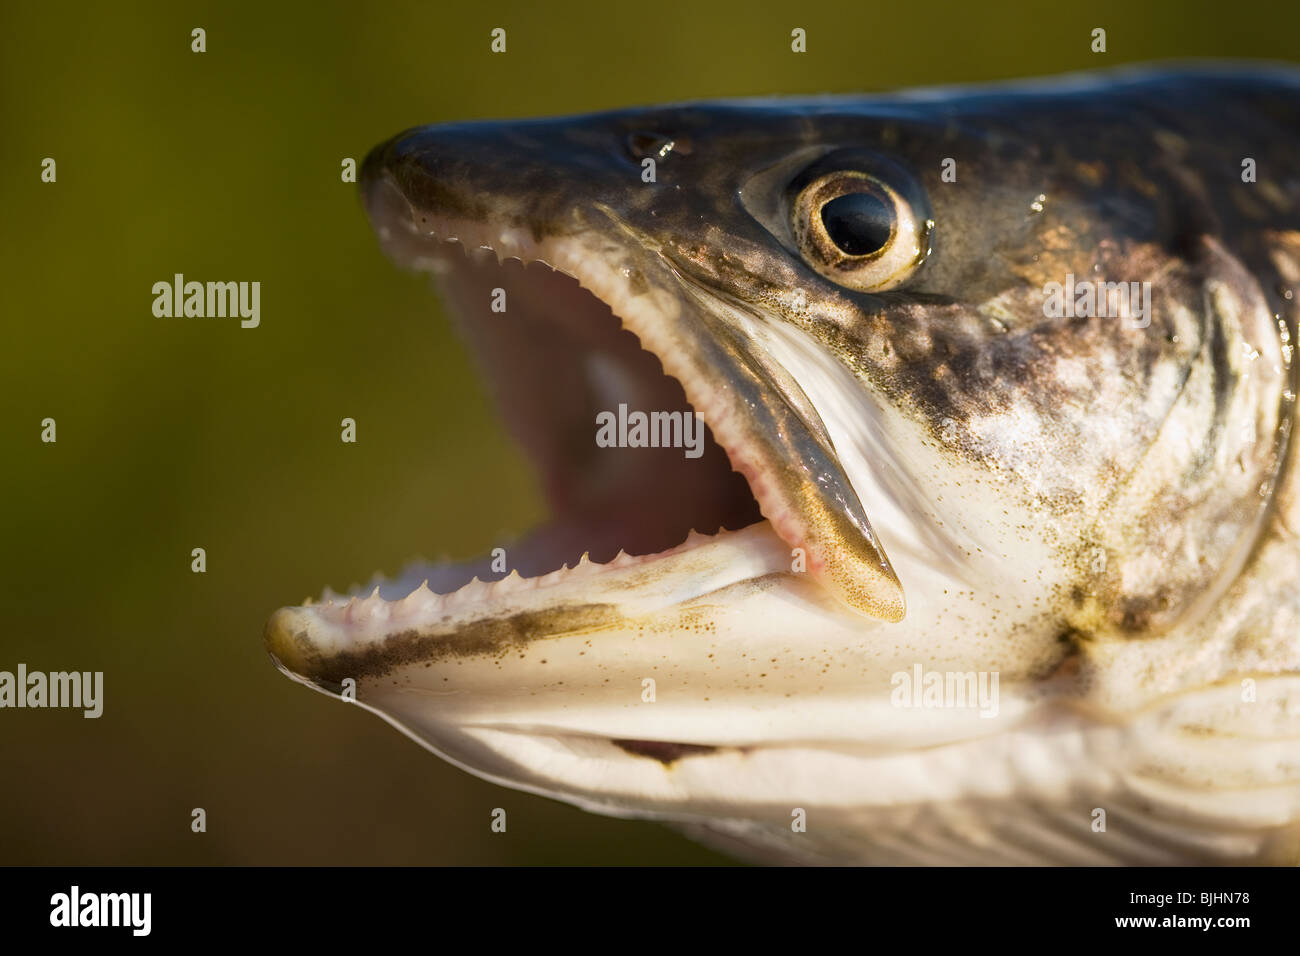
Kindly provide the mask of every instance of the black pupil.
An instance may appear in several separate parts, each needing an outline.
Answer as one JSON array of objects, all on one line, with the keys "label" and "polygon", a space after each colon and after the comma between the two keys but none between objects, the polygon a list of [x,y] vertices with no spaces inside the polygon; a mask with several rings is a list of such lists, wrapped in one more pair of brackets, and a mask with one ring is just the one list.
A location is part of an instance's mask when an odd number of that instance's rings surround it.
[{"label": "black pupil", "polygon": [[822,206],[821,216],[828,235],[840,250],[846,255],[859,256],[876,252],[888,242],[892,231],[892,217],[890,208],[876,195],[869,193],[849,193],[829,201]]}]

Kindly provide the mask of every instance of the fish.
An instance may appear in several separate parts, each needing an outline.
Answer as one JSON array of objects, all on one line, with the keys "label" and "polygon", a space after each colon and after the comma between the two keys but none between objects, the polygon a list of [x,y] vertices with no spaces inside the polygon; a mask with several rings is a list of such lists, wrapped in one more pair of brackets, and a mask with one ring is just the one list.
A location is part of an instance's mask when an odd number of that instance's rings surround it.
[{"label": "fish", "polygon": [[[869,95],[710,101],[556,118],[443,124],[409,129],[370,151],[359,176],[361,199],[384,252],[402,268],[432,274],[550,508],[549,521],[479,560],[416,564],[350,592],[274,611],[264,641],[278,668],[294,680],[372,712],[443,759],[486,780],[611,816],[661,822],[748,862],[809,865],[1300,864],[1300,507],[1294,441],[1300,234],[1300,70],[1249,63],[1156,67]],[[681,446],[691,421],[704,427],[694,455]]]}]

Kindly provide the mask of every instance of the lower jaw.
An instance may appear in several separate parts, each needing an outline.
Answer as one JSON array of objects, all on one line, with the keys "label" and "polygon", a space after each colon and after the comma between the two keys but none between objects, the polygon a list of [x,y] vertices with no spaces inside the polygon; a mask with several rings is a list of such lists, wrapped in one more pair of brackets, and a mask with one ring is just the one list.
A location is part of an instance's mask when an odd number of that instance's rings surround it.
[{"label": "lower jaw", "polygon": [[[514,571],[488,582],[477,577],[449,593],[437,593],[427,581],[430,569],[418,568],[395,580],[372,582],[369,596],[327,596],[320,602],[278,610],[267,625],[266,644],[283,669],[312,682],[334,684],[347,677],[381,676],[414,662],[432,663],[464,657],[492,657],[512,647],[537,646],[557,636],[597,630],[621,631],[645,615],[672,615],[684,605],[714,598],[724,610],[730,598],[723,593],[734,588],[762,588],[775,577],[805,578],[791,567],[790,551],[765,520],[740,530],[708,535],[693,533],[679,545],[657,554],[637,556],[621,553],[605,564],[584,560],[536,577],[525,577]],[[463,575],[467,566],[461,565],[440,573]],[[692,631],[690,623],[677,625],[679,633]],[[653,626],[667,627],[665,617]]]}]

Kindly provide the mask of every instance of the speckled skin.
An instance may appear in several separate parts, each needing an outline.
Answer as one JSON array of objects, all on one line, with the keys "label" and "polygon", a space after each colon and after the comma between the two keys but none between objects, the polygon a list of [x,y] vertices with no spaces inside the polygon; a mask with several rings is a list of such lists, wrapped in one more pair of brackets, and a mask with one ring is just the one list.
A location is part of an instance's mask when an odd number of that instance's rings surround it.
[{"label": "speckled skin", "polygon": [[[811,575],[779,574],[777,560],[702,609],[690,602],[654,613],[661,629],[686,612],[754,643],[728,667],[729,716],[610,728],[591,715],[568,729],[581,735],[680,742],[682,760],[660,760],[675,797],[653,797],[658,780],[610,788],[538,774],[502,743],[449,743],[459,717],[375,697],[374,709],[475,772],[604,811],[666,817],[769,856],[817,861],[1295,861],[1300,847],[1300,604],[1294,584],[1300,564],[1292,434],[1300,261],[1300,73],[1196,70],[1123,75],[1035,86],[852,99],[690,105],[548,121],[432,127],[401,134],[370,154],[362,180],[383,243],[399,261],[418,265],[435,238],[462,233],[509,255],[554,259],[609,303],[682,384],[750,484],[781,540],[808,547]],[[855,292],[824,277],[805,260],[789,220],[791,184],[815,161],[872,170],[924,206],[933,223],[926,260],[903,286],[885,293]],[[962,671],[996,670],[1010,702],[996,757],[959,731],[917,732],[898,711],[853,710],[888,693],[889,675],[915,661]],[[297,609],[268,632],[273,652],[298,677],[332,684],[361,655],[397,687],[423,661],[414,647],[461,618],[375,633],[360,650],[323,651],[316,619]],[[1044,315],[1044,286],[1067,279],[1151,283],[1150,321]],[[715,783],[724,774],[740,780],[769,743],[833,739],[791,765],[828,782],[747,799]],[[1133,825],[1108,845],[1076,836],[1076,853],[1030,847],[1023,820],[1087,833],[1088,813],[1108,799]],[[706,665],[680,645],[647,657],[705,702]],[[584,592],[577,584],[550,628],[538,623],[528,640],[489,640],[498,668],[519,649],[565,633],[564,614]],[[789,837],[789,805],[826,803],[824,830]],[[621,614],[596,629],[644,635],[645,619],[614,598],[590,599]],[[1203,745],[1205,734],[1269,741],[1236,762]],[[901,847],[896,834],[921,819],[935,836],[924,853]],[[1205,805],[1205,791],[1222,785],[1272,795]],[[891,763],[900,736],[930,750],[905,770]],[[1261,704],[1244,708],[1241,681],[1259,682]],[[891,789],[886,771],[931,782]],[[657,158],[656,183],[639,179],[646,155]],[[573,706],[572,685],[544,717]],[[826,770],[851,751],[857,770]],[[1150,814],[1176,821],[1155,837]],[[839,721],[817,708],[844,700]],[[744,713],[771,714],[747,729]]]}]

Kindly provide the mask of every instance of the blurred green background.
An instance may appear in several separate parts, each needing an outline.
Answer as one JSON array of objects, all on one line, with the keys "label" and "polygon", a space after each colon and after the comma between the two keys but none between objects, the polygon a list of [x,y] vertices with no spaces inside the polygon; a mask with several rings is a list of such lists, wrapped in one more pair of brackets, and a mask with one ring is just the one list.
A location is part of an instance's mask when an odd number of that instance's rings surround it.
[{"label": "blurred green background", "polygon": [[[1058,5],[774,3],[308,3],[4,4],[0,9],[0,263],[4,263],[3,440],[0,669],[104,670],[105,715],[90,721],[76,711],[0,710],[0,863],[451,864],[726,863],[658,825],[610,820],[489,785],[442,763],[370,715],[312,693],[277,674],[261,645],[262,624],[272,609],[425,557],[477,555],[543,516],[527,465],[507,440],[424,279],[398,272],[382,256],[339,164],[409,125],[464,119],[549,115],[704,97],[856,91],[1034,75],[1179,56],[1298,57],[1298,6],[1124,2]],[[261,328],[244,330],[235,319],[155,319],[151,285],[178,272],[194,278],[262,282]],[[489,30],[507,28],[508,53],[489,53]],[[808,30],[808,54],[788,51],[792,27]],[[1090,53],[1089,31],[1106,27],[1109,53]],[[359,443],[340,443],[339,420],[357,419]],[[491,834],[489,812],[506,807],[510,832]],[[190,572],[191,548],[207,548],[207,574]],[[40,421],[57,419],[58,444],[41,444]],[[207,809],[208,832],[190,832],[191,808]],[[57,184],[40,182],[42,158],[57,159]],[[207,53],[190,53],[192,28],[207,29]]]}]

